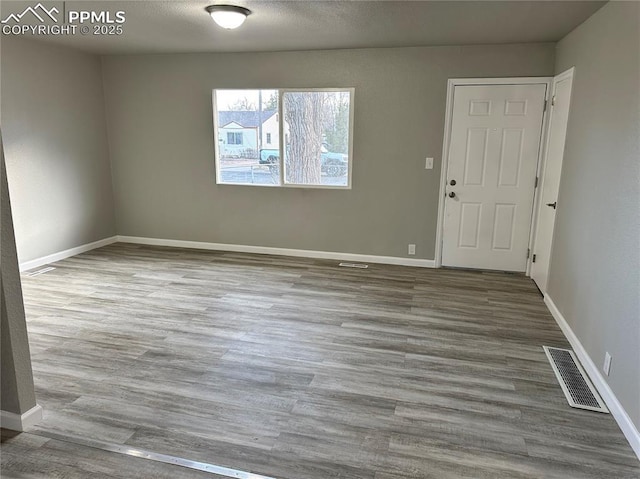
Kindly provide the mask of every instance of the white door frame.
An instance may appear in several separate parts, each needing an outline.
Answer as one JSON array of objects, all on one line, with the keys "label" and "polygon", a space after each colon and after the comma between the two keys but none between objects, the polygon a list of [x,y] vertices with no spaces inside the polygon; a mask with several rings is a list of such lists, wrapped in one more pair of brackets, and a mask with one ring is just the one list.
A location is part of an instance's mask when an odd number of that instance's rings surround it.
[{"label": "white door frame", "polygon": [[[548,106],[553,77],[516,77],[512,78],[461,78],[448,80],[445,119],[445,126],[441,167],[441,176],[439,194],[438,215],[436,235],[435,268],[442,267],[443,230],[445,198],[444,199],[446,185],[452,124],[454,91],[456,86],[471,85],[508,85],[541,84],[546,85],[545,101]],[[543,148],[546,144],[548,117],[550,108],[546,108],[543,115],[542,132],[539,145],[536,175],[539,179],[542,160],[544,153]],[[534,209],[532,209],[532,221],[529,238],[529,249],[531,249],[533,238]],[[538,201],[538,188],[534,189],[534,208]],[[531,258],[527,258],[526,274],[529,275],[531,263]]]}]

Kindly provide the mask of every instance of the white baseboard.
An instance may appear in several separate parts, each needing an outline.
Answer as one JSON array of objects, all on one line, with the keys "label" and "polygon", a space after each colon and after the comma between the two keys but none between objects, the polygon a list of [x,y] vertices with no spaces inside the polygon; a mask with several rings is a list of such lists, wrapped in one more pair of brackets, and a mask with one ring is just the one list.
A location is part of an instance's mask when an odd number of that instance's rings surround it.
[{"label": "white baseboard", "polygon": [[554,318],[568,340],[586,372],[606,404],[638,458],[640,460],[640,433],[623,407],[607,383],[597,367],[587,353],[580,341],[571,328],[551,298],[546,294],[544,300]]},{"label": "white baseboard", "polygon": [[127,243],[161,246],[186,248],[247,253],[262,254],[336,260],[408,266],[430,268],[435,268],[435,261],[431,260],[386,256],[382,256],[346,253],[270,247],[214,243],[178,240],[125,236],[117,236],[117,241]]},{"label": "white baseboard", "polygon": [[41,421],[43,416],[43,410],[40,405],[36,405],[22,415],[2,410],[0,413],[0,425],[2,428],[21,432]]},{"label": "white baseboard", "polygon": [[117,235],[104,239],[82,245],[32,260],[20,263],[20,272],[26,271],[35,268],[71,257],[85,252],[111,244],[117,242]]}]

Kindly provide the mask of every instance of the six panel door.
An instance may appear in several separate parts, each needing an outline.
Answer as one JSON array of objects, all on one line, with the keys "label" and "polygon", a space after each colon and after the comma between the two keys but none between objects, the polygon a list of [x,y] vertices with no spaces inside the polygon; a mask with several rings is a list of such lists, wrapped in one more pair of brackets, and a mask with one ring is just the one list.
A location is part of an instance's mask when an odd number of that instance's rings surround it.
[{"label": "six panel door", "polygon": [[442,265],[448,266],[522,272],[526,269],[536,174],[546,91],[545,84],[455,86],[450,142],[443,230]]}]

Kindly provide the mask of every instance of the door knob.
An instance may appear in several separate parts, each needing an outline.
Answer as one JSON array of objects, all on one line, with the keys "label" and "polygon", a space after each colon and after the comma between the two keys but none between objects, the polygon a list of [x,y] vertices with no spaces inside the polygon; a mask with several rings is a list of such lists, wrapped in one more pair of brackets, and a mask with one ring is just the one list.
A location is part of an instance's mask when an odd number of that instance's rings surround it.
[{"label": "door knob", "polygon": [[450,198],[454,198],[456,196],[455,192],[450,192],[449,195]]},{"label": "door knob", "polygon": [[558,202],[554,202],[552,203],[547,203],[546,205],[554,209],[556,209],[557,203]]},{"label": "door knob", "polygon": [[456,184],[456,180],[452,179],[450,182],[451,187],[452,186],[455,186]]}]

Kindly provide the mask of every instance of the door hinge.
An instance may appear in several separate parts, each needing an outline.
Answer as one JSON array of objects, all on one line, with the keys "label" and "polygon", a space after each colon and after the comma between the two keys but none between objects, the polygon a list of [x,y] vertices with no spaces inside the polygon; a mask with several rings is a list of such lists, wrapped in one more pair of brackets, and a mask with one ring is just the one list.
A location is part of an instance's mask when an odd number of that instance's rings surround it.
[{"label": "door hinge", "polygon": [[533,254],[532,261],[532,263],[535,263],[536,261],[536,254]]},{"label": "door hinge", "polygon": [[530,255],[530,249],[527,249],[527,259],[529,259]]},{"label": "door hinge", "polygon": [[553,95],[551,101],[551,105],[554,106],[555,106],[556,100],[556,95]]},{"label": "door hinge", "polygon": [[539,178],[537,177],[535,178],[534,189],[538,187]]}]

